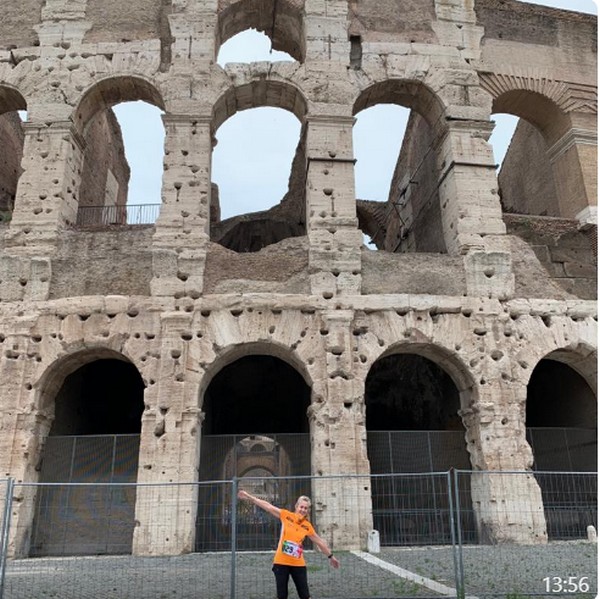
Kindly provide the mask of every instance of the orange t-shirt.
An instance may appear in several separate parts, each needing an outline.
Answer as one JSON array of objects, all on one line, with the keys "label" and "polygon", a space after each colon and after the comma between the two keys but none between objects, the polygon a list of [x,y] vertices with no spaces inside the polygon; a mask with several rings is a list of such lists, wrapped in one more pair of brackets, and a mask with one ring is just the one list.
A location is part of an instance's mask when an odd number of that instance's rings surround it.
[{"label": "orange t-shirt", "polygon": [[302,543],[305,537],[310,536],[315,534],[315,530],[309,521],[305,518],[299,516],[295,513],[284,509],[280,509],[281,531],[279,542],[273,563],[282,565],[295,566],[305,566]]}]

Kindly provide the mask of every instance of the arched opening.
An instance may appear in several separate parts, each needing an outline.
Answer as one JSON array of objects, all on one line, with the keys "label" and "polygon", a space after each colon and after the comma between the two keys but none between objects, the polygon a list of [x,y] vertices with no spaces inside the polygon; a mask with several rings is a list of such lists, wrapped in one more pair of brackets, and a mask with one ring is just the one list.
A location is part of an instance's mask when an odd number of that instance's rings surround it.
[{"label": "arched opening", "polygon": [[248,30],[241,32],[230,38],[220,47],[217,59],[217,63],[223,67],[229,63],[246,63],[266,61],[272,62],[279,61],[293,61],[294,59],[286,52],[274,50],[270,39],[266,34],[249,28]]},{"label": "arched opening", "polygon": [[[532,447],[536,477],[542,491],[549,538],[553,539],[586,538],[588,525],[594,525],[597,529],[597,477],[588,473],[597,473],[597,398],[587,380],[569,364],[575,356],[558,352],[550,354],[540,361],[533,371],[527,389],[526,417],[527,439]],[[559,477],[556,472],[565,473]],[[544,474],[551,471],[552,475]]]},{"label": "arched opening", "polygon": [[152,224],[156,222],[161,204],[161,197],[164,151],[165,131],[161,116],[165,112],[156,106],[140,100],[133,102],[124,102],[114,106],[113,111],[121,130],[126,160],[130,170],[126,204],[128,225]]},{"label": "arched opening", "polygon": [[[241,357],[225,365],[213,376],[204,393],[203,406],[204,418],[200,460],[200,481],[223,480],[222,476],[244,478],[245,488],[253,488],[268,494],[264,497],[284,506],[293,502],[294,497],[307,492],[305,476],[310,475],[310,443],[307,410],[310,404],[310,388],[300,373],[286,361],[273,355],[254,354]],[[231,502],[230,485],[223,485],[218,501],[223,507],[219,514],[203,512],[202,506],[210,506],[203,494],[212,492],[201,485],[196,532],[196,549],[200,551],[225,549],[230,541],[229,519]],[[238,516],[239,541],[246,549],[270,549],[277,534],[277,523],[273,518],[265,519],[254,508]]]},{"label": "arched opening", "polygon": [[[514,113],[496,112],[492,118],[497,123],[490,139],[497,162],[501,163],[498,172],[499,193],[503,212],[508,214],[556,217],[561,216],[556,185],[551,164],[548,155],[548,144],[540,128],[540,124]],[[505,111],[510,107],[510,103],[504,109]],[[527,169],[522,167],[527,163]]]},{"label": "arched opening", "polygon": [[18,181],[22,172],[21,162],[23,157],[24,133],[22,126],[26,109],[26,103],[22,95],[17,91],[11,88],[0,86],[0,146],[3,150],[0,154],[0,223],[11,221],[15,200]]},{"label": "arched opening", "polygon": [[359,226],[365,236],[365,245],[370,249],[378,249],[385,237],[387,212],[389,208],[387,203],[393,193],[392,182],[398,163],[403,139],[410,111],[402,107],[391,104],[379,104],[363,110],[356,115],[356,122],[353,128],[353,144],[356,161],[355,168],[355,185]]},{"label": "arched opening", "polygon": [[372,494],[374,523],[383,545],[401,545],[417,543],[450,543],[451,532],[446,477],[434,474],[453,468],[470,469],[470,462],[466,447],[464,427],[458,413],[461,403],[461,392],[452,378],[437,362],[422,355],[411,353],[396,353],[379,358],[371,367],[365,383],[367,444],[372,476]]},{"label": "arched opening", "polygon": [[[499,192],[504,213],[535,216],[572,218],[572,215],[565,213],[565,200],[560,198],[561,192],[556,185],[557,177],[564,177],[566,173],[555,173],[556,165],[551,162],[552,148],[570,129],[571,125],[568,116],[554,100],[544,94],[526,89],[511,88],[493,92],[492,114],[500,116],[496,119],[501,123],[509,117],[515,124],[515,128],[498,174]],[[489,82],[484,77],[483,84],[489,87]],[[577,170],[576,165],[572,163],[570,170]]]},{"label": "arched opening", "polygon": [[[263,33],[269,39],[271,48],[276,51],[286,53],[298,62],[303,62],[305,55],[305,36],[302,4],[291,0],[226,0],[220,4],[221,8],[218,23],[218,48],[222,47],[228,40],[250,28]],[[263,60],[271,60],[269,57]]]},{"label": "arched opening", "polygon": [[[443,105],[434,93],[421,82],[407,80],[391,80],[375,84],[362,92],[355,103],[353,112],[360,118],[360,112],[375,106],[385,117],[395,106],[397,112],[390,132],[390,123],[381,123],[386,129],[385,137],[396,142],[389,150],[393,165],[388,179],[390,183],[384,195],[385,205],[375,201],[374,197],[362,198],[358,176],[360,172],[360,150],[357,144],[357,210],[360,228],[372,239],[372,244],[380,250],[399,253],[412,252],[426,252],[443,253],[447,251],[442,230],[441,210],[438,189],[439,176],[435,150],[436,141],[442,128]],[[366,164],[373,154],[367,148],[367,156],[362,159]],[[355,134],[355,143],[360,140]]]},{"label": "arched opening", "polygon": [[[54,403],[54,419],[44,445],[40,473],[41,486],[37,497],[30,553],[35,556],[60,555],[118,554],[130,552],[134,525],[135,487],[117,484],[136,482],[143,402],[144,384],[135,366],[118,355],[110,352],[99,360],[97,355],[83,354],[67,359],[47,382],[46,400]],[[89,487],[81,483],[114,483],[114,485]],[[55,397],[49,397],[53,386],[55,390]]]},{"label": "arched opening", "polygon": [[82,226],[141,225],[154,223],[158,215],[160,204],[164,149],[164,129],[161,118],[163,103],[156,89],[148,81],[132,78],[118,77],[101,81],[84,95],[75,113],[75,121],[84,139],[84,150],[78,198],[77,225]]},{"label": "arched opening", "polygon": [[251,84],[227,93],[215,106],[214,121],[218,143],[213,153],[212,175],[214,184],[211,200],[211,240],[237,252],[254,252],[287,238],[305,235],[306,230],[305,203],[305,132],[301,127],[306,108],[305,101],[295,89],[272,80],[265,85]]}]

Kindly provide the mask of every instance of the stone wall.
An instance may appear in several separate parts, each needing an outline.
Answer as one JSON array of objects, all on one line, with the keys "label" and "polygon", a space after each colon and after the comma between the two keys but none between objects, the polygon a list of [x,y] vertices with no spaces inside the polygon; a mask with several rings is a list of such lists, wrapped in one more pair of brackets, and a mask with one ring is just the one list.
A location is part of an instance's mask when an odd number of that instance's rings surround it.
[{"label": "stone wall", "polygon": [[21,172],[20,162],[22,157],[23,137],[23,132],[21,126],[21,120],[17,113],[10,112],[0,115],[0,142],[3,149],[0,158],[0,219],[7,218],[12,210],[16,193],[17,182]]},{"label": "stone wall", "polygon": [[[539,282],[549,274],[553,281],[571,295],[584,299],[597,300],[597,249],[594,242],[597,232],[595,227],[588,233],[579,230],[576,222],[555,218],[528,218],[518,215],[507,215],[505,219],[509,232],[528,243],[527,252],[533,251],[545,271],[535,278]],[[532,266],[537,261],[528,256],[525,261]]]},{"label": "stone wall", "polygon": [[144,296],[149,294],[152,266],[152,256],[149,248],[153,231],[152,227],[140,228],[115,227],[111,230],[97,231],[87,231],[77,230],[65,231],[61,238],[55,258],[52,262],[52,275],[49,296],[52,299],[81,296],[104,296],[109,295]]},{"label": "stone wall", "polygon": [[499,190],[503,208],[507,213],[526,214],[544,216],[560,216],[559,208],[553,172],[547,158],[545,141],[537,129],[525,121],[520,120],[517,126],[498,175]]},{"label": "stone wall", "polygon": [[[119,125],[113,112],[109,110],[96,115],[86,130],[85,140],[86,144],[78,206],[98,206],[111,205],[122,206],[126,203],[130,171],[125,156],[123,142]],[[110,176],[113,180],[117,190],[116,194],[109,192],[109,201],[107,201],[107,180]]]},{"label": "stone wall", "polygon": [[[38,466],[55,417],[55,401],[67,379],[85,364],[114,359],[132,363],[145,383],[137,480],[146,483],[194,482],[199,476],[205,400],[216,374],[246,356],[267,356],[287,362],[311,390],[303,430],[311,430],[310,472],[317,477],[318,529],[338,548],[362,547],[373,525],[369,485],[356,489],[348,511],[343,490],[318,484],[322,474],[370,474],[365,380],[379,359],[408,353],[432,361],[449,376],[460,404],[452,424],[463,428],[473,470],[530,470],[534,459],[524,431],[528,386],[536,366],[546,359],[564,363],[595,393],[597,366],[597,308],[593,292],[595,257],[587,245],[596,214],[595,156],[597,105],[594,18],[500,0],[434,0],[417,3],[298,0],[225,1],[139,0],[124,6],[116,2],[48,0],[31,4],[8,0],[0,30],[0,54],[0,114],[27,108],[20,176],[10,223],[0,227],[0,471],[23,482],[38,481]],[[211,167],[215,130],[237,111],[269,105],[292,111],[303,125],[287,197],[273,210],[219,224]],[[406,180],[426,155],[419,188],[405,211],[419,214],[403,253],[365,250],[357,211],[352,130],[356,113],[380,103],[397,103],[415,112],[398,162],[395,184]],[[80,203],[101,191],[105,172],[120,164],[117,181],[126,181],[118,133],[108,120],[94,133],[93,119],[119,103],[139,99],[163,110],[165,141],[160,215],[151,228],[77,229]],[[523,117],[540,131],[556,186],[558,220],[548,229],[537,219],[503,215],[491,145],[491,113],[504,111]],[[482,473],[471,488],[483,539],[497,541],[546,542],[541,490],[532,475],[521,488],[491,484]],[[137,492],[133,550],[139,554],[180,553],[194,549],[195,514],[143,490]],[[295,61],[217,66],[215,60],[221,42],[249,26],[271,34],[274,47],[288,50]],[[383,208],[361,201],[361,223],[398,233],[398,223],[385,221],[399,196],[393,194]],[[15,502],[13,553],[26,553],[32,516],[22,496]],[[255,252],[234,252],[213,242],[229,235],[252,236],[266,231]],[[517,491],[527,497],[534,521],[492,507],[514,504]],[[103,165],[95,182],[87,174],[90,152]],[[180,499],[194,507],[194,492],[181,489]],[[247,249],[247,238],[231,240],[230,248]],[[527,197],[527,206],[540,206],[540,199]]]}]

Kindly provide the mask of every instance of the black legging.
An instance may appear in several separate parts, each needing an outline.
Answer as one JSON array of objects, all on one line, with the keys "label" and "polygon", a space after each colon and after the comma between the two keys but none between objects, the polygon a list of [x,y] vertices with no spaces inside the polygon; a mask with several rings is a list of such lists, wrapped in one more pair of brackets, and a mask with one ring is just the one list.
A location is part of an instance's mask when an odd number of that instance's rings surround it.
[{"label": "black legging", "polygon": [[288,599],[288,583],[290,574],[293,581],[300,599],[310,599],[307,577],[307,571],[305,566],[291,566],[274,564],[272,570],[275,576],[277,595],[277,599]]}]

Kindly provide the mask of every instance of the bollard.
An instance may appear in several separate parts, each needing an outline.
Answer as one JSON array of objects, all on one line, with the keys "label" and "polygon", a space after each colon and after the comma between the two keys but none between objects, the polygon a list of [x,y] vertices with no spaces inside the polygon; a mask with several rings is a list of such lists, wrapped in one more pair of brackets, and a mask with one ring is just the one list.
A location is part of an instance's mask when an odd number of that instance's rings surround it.
[{"label": "bollard", "polygon": [[368,532],[367,549],[369,553],[380,553],[380,538],[378,530],[371,530]]},{"label": "bollard", "polygon": [[594,526],[590,524],[587,528],[587,533],[588,541],[595,542],[597,542],[597,532]]}]

